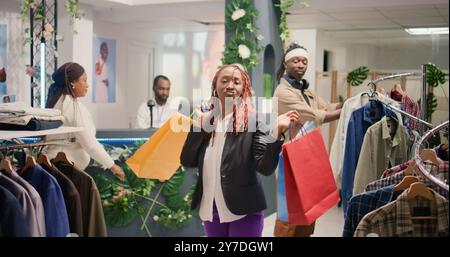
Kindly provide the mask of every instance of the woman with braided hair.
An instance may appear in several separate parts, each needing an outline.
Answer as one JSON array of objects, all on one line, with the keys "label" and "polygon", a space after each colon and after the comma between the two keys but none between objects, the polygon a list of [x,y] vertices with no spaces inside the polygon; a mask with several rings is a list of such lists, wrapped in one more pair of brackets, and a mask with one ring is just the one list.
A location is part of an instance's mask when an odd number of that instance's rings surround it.
[{"label": "woman with braided hair", "polygon": [[213,78],[211,102],[207,112],[197,111],[198,118],[191,128],[186,140],[180,157],[182,166],[199,168],[199,176],[192,202],[192,209],[199,208],[199,215],[204,224],[206,235],[216,237],[238,237],[242,236],[261,237],[264,221],[263,211],[266,207],[266,202],[261,184],[257,177],[257,173],[268,176],[274,172],[278,163],[278,158],[283,142],[282,133],[286,131],[290,124],[298,122],[298,112],[291,111],[278,117],[272,134],[260,120],[251,102],[251,83],[248,75],[240,65],[234,64],[221,66]]},{"label": "woman with braided hair", "polygon": [[[64,117],[63,125],[67,126],[84,127],[83,131],[73,133],[73,135],[65,134],[64,137],[68,137],[75,136],[75,143],[68,145],[63,145],[47,146],[46,151],[49,158],[54,158],[58,152],[64,152],[69,159],[79,169],[84,170],[89,164],[91,157],[102,165],[106,169],[110,169],[112,173],[119,177],[121,180],[125,180],[125,174],[121,167],[116,164],[96,139],[96,130],[91,116],[87,108],[77,99],[86,95],[88,89],[87,76],[83,67],[77,63],[69,62],[58,68],[52,76],[54,83],[49,87],[46,108],[52,108],[59,109]],[[48,139],[56,139],[62,136],[48,136]]]}]

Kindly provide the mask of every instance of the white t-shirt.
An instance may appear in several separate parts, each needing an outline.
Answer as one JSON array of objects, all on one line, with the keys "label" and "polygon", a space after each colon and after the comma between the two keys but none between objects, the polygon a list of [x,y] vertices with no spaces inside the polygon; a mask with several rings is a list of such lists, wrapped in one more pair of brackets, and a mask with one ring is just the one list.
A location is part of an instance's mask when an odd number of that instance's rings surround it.
[{"label": "white t-shirt", "polygon": [[[153,127],[158,128],[162,126],[174,113],[178,111],[177,109],[173,109],[170,105],[169,99],[164,105],[158,105],[155,100],[156,105],[153,108]],[[143,102],[140,106],[138,110],[137,119],[137,128],[150,128],[150,110],[148,106],[147,107],[147,102]]]}]

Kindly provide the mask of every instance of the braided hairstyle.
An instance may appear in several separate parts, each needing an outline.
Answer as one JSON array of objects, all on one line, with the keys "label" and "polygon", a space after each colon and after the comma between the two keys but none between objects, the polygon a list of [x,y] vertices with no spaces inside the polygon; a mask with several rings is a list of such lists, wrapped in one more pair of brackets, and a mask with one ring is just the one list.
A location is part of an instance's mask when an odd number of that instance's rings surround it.
[{"label": "braided hairstyle", "polygon": [[280,66],[277,72],[277,77],[278,81],[282,78],[285,72],[285,65],[284,67],[285,62],[284,57],[285,59],[286,54],[295,49],[300,48],[305,50],[306,51],[308,50],[304,47],[295,42],[294,42],[289,45],[284,54],[282,57]]},{"label": "braided hairstyle", "polygon": [[[248,119],[249,113],[253,107],[251,103],[251,95],[252,97],[251,88],[251,84],[249,76],[245,70],[240,65],[236,64],[228,64],[220,67],[217,71],[213,79],[212,84],[212,97],[218,97],[216,89],[217,87],[217,83],[220,74],[225,68],[232,67],[240,72],[242,79],[243,90],[241,96],[242,102],[240,103],[233,102],[233,119],[232,130],[233,134],[237,134],[239,128],[243,127],[244,131],[248,131]],[[211,111],[215,108],[214,104],[211,104]],[[212,131],[212,139],[214,139],[215,131]],[[211,119],[211,125],[214,124],[214,118]]]}]

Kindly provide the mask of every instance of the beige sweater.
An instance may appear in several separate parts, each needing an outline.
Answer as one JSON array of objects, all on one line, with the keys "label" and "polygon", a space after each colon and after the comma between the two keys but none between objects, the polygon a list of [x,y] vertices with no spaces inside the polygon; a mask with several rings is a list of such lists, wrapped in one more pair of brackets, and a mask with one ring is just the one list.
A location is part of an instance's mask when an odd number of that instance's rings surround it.
[{"label": "beige sweater", "polygon": [[307,121],[311,121],[314,122],[316,126],[320,126],[324,121],[327,111],[331,111],[336,110],[337,103],[332,104],[324,100],[315,94],[315,92],[309,89],[305,89],[305,94],[309,99],[311,106],[308,105],[304,98],[299,90],[293,87],[283,78],[281,78],[280,83],[274,92],[274,96],[273,101],[278,101],[278,116],[292,110],[298,111],[300,115],[300,120],[303,124]]}]

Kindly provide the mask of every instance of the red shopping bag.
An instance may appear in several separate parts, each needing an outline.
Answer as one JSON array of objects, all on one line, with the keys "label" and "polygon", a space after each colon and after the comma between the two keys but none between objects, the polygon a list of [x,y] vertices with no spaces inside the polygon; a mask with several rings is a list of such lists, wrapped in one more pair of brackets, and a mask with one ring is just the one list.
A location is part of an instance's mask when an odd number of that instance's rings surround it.
[{"label": "red shopping bag", "polygon": [[339,202],[339,193],[333,175],[328,155],[319,128],[317,128],[297,139],[283,146],[283,162],[285,174],[285,181],[288,216],[288,223],[296,225],[310,225],[330,208]]}]

